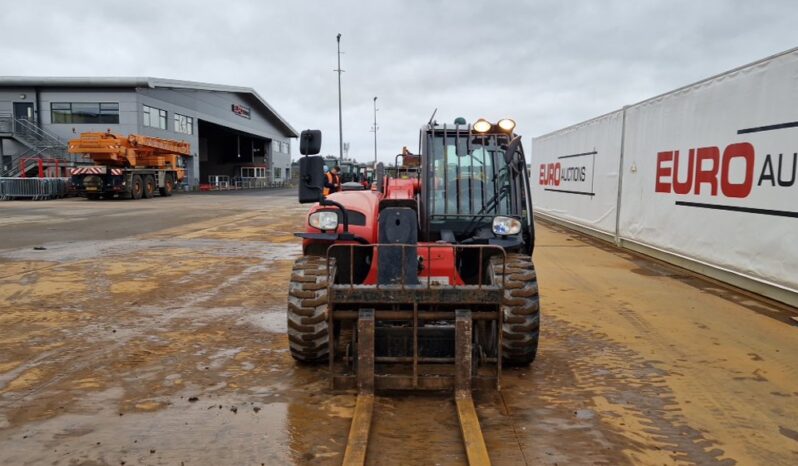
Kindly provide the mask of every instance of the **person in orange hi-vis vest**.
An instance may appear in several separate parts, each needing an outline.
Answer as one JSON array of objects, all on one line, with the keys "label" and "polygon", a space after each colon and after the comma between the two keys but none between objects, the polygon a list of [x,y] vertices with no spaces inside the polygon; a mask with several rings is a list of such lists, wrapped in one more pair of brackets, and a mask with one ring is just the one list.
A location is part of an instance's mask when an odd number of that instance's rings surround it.
[{"label": "person in orange hi-vis vest", "polygon": [[323,196],[325,197],[332,193],[336,191],[336,178],[334,174],[330,172],[328,165],[324,165],[324,175],[325,179],[324,181]]}]

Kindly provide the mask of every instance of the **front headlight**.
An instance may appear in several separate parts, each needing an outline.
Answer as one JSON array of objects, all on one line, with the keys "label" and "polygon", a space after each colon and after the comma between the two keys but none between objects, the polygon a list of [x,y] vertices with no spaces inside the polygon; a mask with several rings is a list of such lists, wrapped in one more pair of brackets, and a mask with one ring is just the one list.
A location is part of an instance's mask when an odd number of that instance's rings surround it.
[{"label": "front headlight", "polygon": [[335,230],[338,225],[338,215],[337,211],[323,210],[315,212],[309,216],[309,224],[313,227],[322,230]]},{"label": "front headlight", "polygon": [[498,216],[493,219],[492,228],[494,234],[501,235],[513,235],[518,234],[521,230],[521,222],[517,219],[509,217]]}]

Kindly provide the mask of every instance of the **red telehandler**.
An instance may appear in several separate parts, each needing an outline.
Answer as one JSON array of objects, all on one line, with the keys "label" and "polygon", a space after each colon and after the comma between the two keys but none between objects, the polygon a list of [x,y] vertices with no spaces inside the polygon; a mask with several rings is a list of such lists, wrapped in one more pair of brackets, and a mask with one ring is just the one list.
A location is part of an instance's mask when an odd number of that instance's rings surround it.
[{"label": "red telehandler", "polygon": [[358,464],[364,459],[375,390],[454,390],[469,461],[479,465],[488,460],[470,394],[472,386],[500,388],[501,365],[528,365],[535,359],[539,334],[538,287],[532,257],[535,235],[528,172],[520,136],[514,133],[515,122],[505,119],[493,124],[481,119],[471,126],[459,117],[452,126],[430,122],[421,129],[417,178],[379,176],[374,191],[342,191],[323,198],[323,158],[315,156],[320,150],[321,133],[315,129],[301,132],[299,202],[313,204],[301,236],[303,255],[294,264],[288,297],[288,333],[291,355],[304,363],[325,362],[330,366],[332,388],[358,388],[359,395],[344,464]]}]

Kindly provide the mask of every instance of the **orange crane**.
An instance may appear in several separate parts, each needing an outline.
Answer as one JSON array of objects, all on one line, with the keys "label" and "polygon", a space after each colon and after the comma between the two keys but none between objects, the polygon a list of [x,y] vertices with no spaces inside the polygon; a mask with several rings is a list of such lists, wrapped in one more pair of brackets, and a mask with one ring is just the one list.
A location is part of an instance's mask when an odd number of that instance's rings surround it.
[{"label": "orange crane", "polygon": [[68,146],[69,153],[83,155],[91,159],[96,165],[88,167],[79,167],[72,169],[72,182],[89,199],[117,197],[128,197],[136,199],[153,197],[156,188],[162,196],[170,196],[176,183],[184,180],[185,172],[182,158],[191,156],[190,144],[184,141],[177,141],[135,134],[124,136],[112,133],[91,132],[81,133],[80,137],[69,141]]}]

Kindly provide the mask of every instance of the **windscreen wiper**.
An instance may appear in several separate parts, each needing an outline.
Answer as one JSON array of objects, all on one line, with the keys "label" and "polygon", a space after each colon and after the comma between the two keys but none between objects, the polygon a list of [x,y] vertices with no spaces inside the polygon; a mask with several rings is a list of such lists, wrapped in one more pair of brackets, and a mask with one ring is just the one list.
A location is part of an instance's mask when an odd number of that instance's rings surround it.
[{"label": "windscreen wiper", "polygon": [[489,211],[493,209],[507,196],[510,191],[510,186],[502,186],[499,192],[492,197],[482,209],[473,216],[471,222],[467,226],[464,231],[466,234],[470,234],[472,228],[477,221],[484,212]]}]

